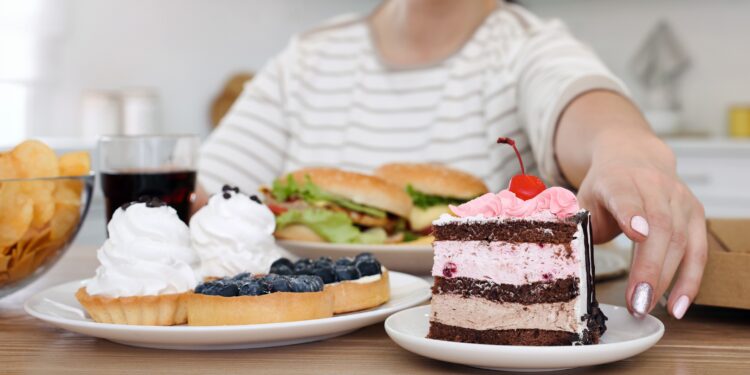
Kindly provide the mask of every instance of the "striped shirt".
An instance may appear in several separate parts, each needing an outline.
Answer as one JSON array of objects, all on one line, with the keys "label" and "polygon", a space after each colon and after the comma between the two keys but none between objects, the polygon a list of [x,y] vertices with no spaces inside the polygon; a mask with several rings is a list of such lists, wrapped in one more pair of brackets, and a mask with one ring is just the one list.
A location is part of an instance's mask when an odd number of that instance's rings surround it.
[{"label": "striped shirt", "polygon": [[505,187],[509,178],[520,171],[512,148],[494,144],[499,136],[514,137],[527,164],[551,184],[564,184],[554,157],[553,136],[558,117],[569,102],[586,91],[602,89],[624,92],[624,88],[589,48],[573,38],[560,22],[541,20],[519,6],[501,3],[457,52],[440,62],[427,66],[407,69],[390,66],[382,62],[374,45],[367,19],[362,17],[346,17],[294,37],[284,51],[270,61],[246,87],[229,112],[203,145],[199,161],[199,181],[209,194],[217,192],[226,182],[251,192],[284,173],[307,166],[330,166],[367,173],[386,162],[427,162],[444,164],[480,176],[493,191]]}]

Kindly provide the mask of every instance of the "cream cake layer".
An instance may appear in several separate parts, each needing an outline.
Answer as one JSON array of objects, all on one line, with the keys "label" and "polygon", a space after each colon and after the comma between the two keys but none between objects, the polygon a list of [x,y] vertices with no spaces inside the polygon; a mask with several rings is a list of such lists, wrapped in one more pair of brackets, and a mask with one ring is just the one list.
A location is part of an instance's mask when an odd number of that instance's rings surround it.
[{"label": "cream cake layer", "polygon": [[580,277],[580,253],[576,251],[579,245],[578,240],[568,244],[520,243],[512,243],[501,241],[437,241],[433,242],[434,256],[432,275],[438,277],[462,277],[489,281],[500,284],[522,285],[537,282],[549,281],[574,277]]},{"label": "cream cake layer", "polygon": [[494,302],[483,298],[471,297],[467,298],[452,294],[440,294],[432,296],[431,309],[431,321],[446,325],[478,330],[534,329],[578,333],[582,331],[584,322],[579,319],[576,306],[578,297],[566,302],[542,303],[527,305],[516,303]]}]

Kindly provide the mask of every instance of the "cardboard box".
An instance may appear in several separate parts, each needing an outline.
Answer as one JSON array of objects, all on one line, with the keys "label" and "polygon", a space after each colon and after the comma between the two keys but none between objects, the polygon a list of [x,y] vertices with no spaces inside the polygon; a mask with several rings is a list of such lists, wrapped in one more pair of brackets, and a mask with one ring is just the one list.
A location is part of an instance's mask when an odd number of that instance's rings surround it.
[{"label": "cardboard box", "polygon": [[696,304],[714,306],[750,309],[750,219],[709,219],[707,224],[708,232],[708,258],[703,277],[700,291],[694,302]]}]

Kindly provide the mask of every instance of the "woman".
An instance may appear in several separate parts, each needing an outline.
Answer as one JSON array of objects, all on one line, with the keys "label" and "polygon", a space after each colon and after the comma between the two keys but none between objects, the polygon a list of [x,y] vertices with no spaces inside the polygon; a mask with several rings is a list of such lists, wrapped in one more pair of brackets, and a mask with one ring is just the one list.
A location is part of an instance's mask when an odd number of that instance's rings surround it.
[{"label": "woman", "polygon": [[497,136],[515,137],[527,159],[534,159],[541,175],[549,182],[577,187],[581,206],[593,212],[595,241],[604,242],[623,232],[637,243],[626,296],[631,314],[640,317],[648,313],[676,275],[667,308],[676,319],[682,318],[700,285],[707,249],[703,207],[676,175],[674,154],[654,135],[638,110],[627,98],[623,86],[586,46],[574,39],[560,23],[540,20],[519,6],[491,0],[460,1],[444,0],[387,0],[366,17],[344,17],[293,38],[285,50],[273,59],[248,86],[202,150],[199,172],[202,187],[201,200],[227,182],[251,191],[287,171],[310,165],[334,166],[366,172],[387,161],[440,162],[481,176],[495,191],[520,171],[510,148],[493,146]]}]

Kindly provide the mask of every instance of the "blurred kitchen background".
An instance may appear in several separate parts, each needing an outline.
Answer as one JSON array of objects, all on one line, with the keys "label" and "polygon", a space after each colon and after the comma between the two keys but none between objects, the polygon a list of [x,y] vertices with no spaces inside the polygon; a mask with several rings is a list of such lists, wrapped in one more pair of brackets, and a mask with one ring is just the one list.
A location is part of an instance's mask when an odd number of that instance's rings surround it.
[{"label": "blurred kitchen background", "polygon": [[[95,149],[96,134],[116,132],[196,133],[205,136],[211,131],[211,106],[234,74],[256,72],[265,61],[283,48],[290,36],[335,15],[370,11],[378,0],[126,0],[0,0],[0,149],[26,138],[41,138],[57,149]],[[563,19],[577,37],[592,46],[615,74],[623,78],[637,102],[678,155],[679,172],[705,204],[709,217],[750,217],[750,48],[746,48],[750,27],[750,0],[523,0],[519,3],[541,16]],[[104,238],[102,195],[99,190],[80,242],[96,244]]]}]

